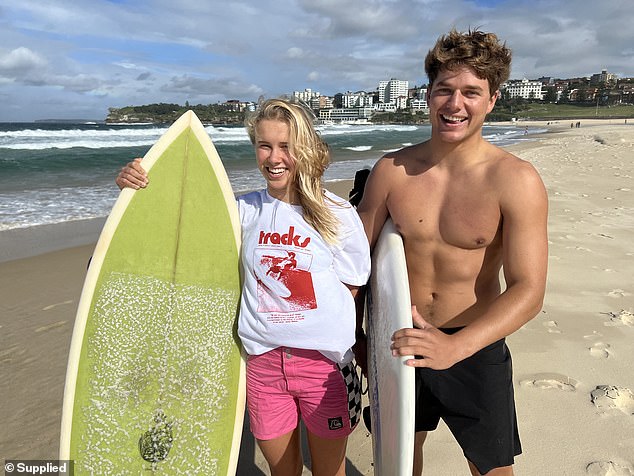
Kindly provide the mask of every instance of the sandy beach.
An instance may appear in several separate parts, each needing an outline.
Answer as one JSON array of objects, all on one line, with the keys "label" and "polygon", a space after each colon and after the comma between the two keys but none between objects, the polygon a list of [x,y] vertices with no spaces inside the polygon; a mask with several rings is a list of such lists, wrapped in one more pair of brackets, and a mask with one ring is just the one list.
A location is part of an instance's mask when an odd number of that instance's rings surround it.
[{"label": "sandy beach", "polygon": [[[634,475],[634,244],[634,119],[601,121],[582,120],[579,128],[570,128],[570,121],[520,123],[550,130],[546,133],[506,148],[538,168],[549,192],[549,275],[545,305],[537,317],[507,339],[514,359],[515,392],[523,452],[516,460],[516,475]],[[87,264],[102,221],[0,232],[0,377],[4,383],[0,390],[0,456],[4,459],[53,459],[57,458],[62,399],[67,357],[75,314]],[[464,458],[448,430],[443,425],[428,437],[425,453],[425,475],[469,475]],[[371,438],[362,423],[349,439],[347,475],[373,475]],[[238,475],[269,475],[267,467],[245,427]],[[334,192],[347,198],[352,181],[329,183]]]}]

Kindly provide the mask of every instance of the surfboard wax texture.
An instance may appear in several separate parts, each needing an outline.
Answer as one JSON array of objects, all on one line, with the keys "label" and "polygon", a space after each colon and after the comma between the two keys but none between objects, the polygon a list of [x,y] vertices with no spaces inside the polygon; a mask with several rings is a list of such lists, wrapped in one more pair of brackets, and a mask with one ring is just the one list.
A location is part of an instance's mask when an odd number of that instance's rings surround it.
[{"label": "surfboard wax texture", "polygon": [[204,148],[190,127],[185,127],[154,163],[148,173],[149,187],[135,192],[114,230],[103,230],[112,234],[95,286],[82,344],[76,385],[70,451],[77,474],[139,474],[148,469],[164,474],[227,474],[232,447],[235,443],[236,415],[243,411],[237,398],[241,369],[240,347],[235,327],[240,291],[238,264],[238,246],[227,202]]}]

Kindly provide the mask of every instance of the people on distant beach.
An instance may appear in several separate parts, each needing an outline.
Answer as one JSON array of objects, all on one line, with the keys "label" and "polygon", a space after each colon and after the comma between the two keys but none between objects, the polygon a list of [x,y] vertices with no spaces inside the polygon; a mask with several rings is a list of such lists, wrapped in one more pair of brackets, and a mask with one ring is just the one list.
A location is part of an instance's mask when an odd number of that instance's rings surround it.
[{"label": "people on distant beach", "polygon": [[[429,431],[434,430],[442,417],[461,446],[473,474],[511,474],[515,456],[521,453],[514,401],[511,356],[504,339],[538,314],[544,299],[547,265],[547,194],[539,174],[531,164],[487,142],[481,134],[485,117],[494,108],[501,83],[509,77],[511,51],[492,33],[473,30],[463,33],[453,30],[439,39],[424,61],[429,83],[427,98],[430,110],[431,139],[382,156],[371,172],[358,210],[372,248],[389,215],[403,237],[411,292],[413,328],[400,329],[392,336],[394,356],[416,355],[406,364],[415,367],[417,400],[414,475],[422,474],[423,460],[422,446]],[[505,284],[502,288],[498,274],[503,269]],[[363,345],[362,332],[358,332],[358,345]],[[357,326],[361,326],[362,318],[359,312]]]},{"label": "people on distant beach", "polygon": [[[255,149],[257,165],[267,184],[265,189],[237,197],[242,233],[241,263],[244,277],[237,331],[247,354],[247,405],[251,429],[273,475],[300,475],[303,467],[299,421],[304,421],[312,464],[312,474],[325,476],[344,475],[347,439],[359,420],[361,402],[359,382],[353,360],[352,346],[355,342],[355,297],[358,287],[366,283],[370,270],[369,248],[360,219],[351,205],[323,188],[322,179],[330,160],[329,147],[314,130],[311,113],[297,103],[279,99],[271,99],[261,103],[245,124]],[[143,188],[149,184],[138,159],[126,165],[115,180],[119,187]]]}]

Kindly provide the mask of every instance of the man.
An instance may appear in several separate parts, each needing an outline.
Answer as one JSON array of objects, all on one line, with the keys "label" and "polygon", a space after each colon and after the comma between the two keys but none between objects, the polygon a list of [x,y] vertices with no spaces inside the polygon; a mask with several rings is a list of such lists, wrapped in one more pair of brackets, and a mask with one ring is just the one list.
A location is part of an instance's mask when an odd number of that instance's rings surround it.
[{"label": "man", "polygon": [[[460,33],[454,30],[439,39],[424,61],[429,80],[428,99],[432,132],[430,140],[386,155],[373,168],[358,210],[372,247],[389,215],[403,237],[412,303],[413,329],[402,329],[393,334],[393,354],[417,356],[406,364],[415,367],[417,384],[416,438],[414,475],[422,474],[422,445],[428,431],[434,430],[442,417],[462,447],[472,474],[511,475],[514,456],[521,453],[515,413],[510,355],[504,339],[538,314],[544,298],[547,263],[547,194],[537,171],[528,163],[487,142],[482,136],[483,122],[496,103],[499,85],[509,77],[511,52],[494,34],[475,31]],[[506,289],[501,290],[499,271],[503,267]]]}]

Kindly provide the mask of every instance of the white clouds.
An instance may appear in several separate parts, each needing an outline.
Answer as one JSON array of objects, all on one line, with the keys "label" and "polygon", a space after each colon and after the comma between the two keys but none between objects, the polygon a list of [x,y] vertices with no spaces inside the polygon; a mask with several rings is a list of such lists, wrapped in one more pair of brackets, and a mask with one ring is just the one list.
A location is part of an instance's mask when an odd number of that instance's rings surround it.
[{"label": "white clouds", "polygon": [[55,76],[54,81],[50,83],[67,90],[78,93],[89,93],[99,95],[103,95],[106,93],[96,93],[102,88],[108,89],[107,84],[91,75],[87,74],[79,74],[77,75],[63,75]]},{"label": "white clouds", "polygon": [[248,84],[239,79],[233,78],[213,78],[209,79],[199,78],[187,75],[179,75],[171,78],[160,90],[171,93],[175,93],[188,97],[190,101],[199,101],[214,102],[224,98],[240,98],[246,95],[256,97],[264,92],[261,88],[253,84]]},{"label": "white clouds", "polygon": [[293,47],[287,50],[286,56],[291,59],[299,59],[304,57],[304,52],[301,48]]},{"label": "white clouds", "polygon": [[300,0],[299,2],[306,11],[320,17],[325,27],[324,32],[336,38],[345,38],[366,35],[371,32],[375,38],[384,40],[403,39],[416,34],[417,30],[411,20],[418,16],[418,9],[423,6],[421,2],[411,1],[390,2],[383,0],[350,0],[344,3],[336,0]]},{"label": "white clouds", "polygon": [[115,62],[114,64],[123,68],[128,69],[136,69],[139,67],[135,64],[130,62],[122,61],[120,62]]},{"label": "white clouds", "polygon": [[12,3],[0,0],[0,84],[11,84],[14,89],[5,97],[12,102],[0,114],[0,120],[10,120],[11,111],[28,109],[25,97],[48,98],[32,118],[51,117],[43,108],[49,104],[59,114],[69,103],[78,104],[67,113],[93,108],[93,118],[104,118],[108,107],[157,102],[212,102],[233,99],[255,100],[261,94],[271,97],[310,87],[324,94],[375,88],[380,79],[396,77],[418,84],[424,83],[423,58],[438,36],[453,27],[463,30],[473,26],[497,33],[514,51],[512,77],[587,76],[606,68],[621,75],[634,75],[634,49],[630,38],[634,16],[628,0],[605,0],[597,7],[595,0],[576,0],[573,5],[563,0],[536,0],[532,2],[492,2],[488,0],[325,0],[197,1],[141,0],[114,2],[103,0],[58,0],[54,2],[27,0]]},{"label": "white clouds", "polygon": [[13,80],[14,83],[40,87],[47,86],[54,87],[80,93],[90,92],[97,87],[100,81],[88,74],[81,73],[76,75],[62,74],[50,71],[49,62],[40,55],[25,47],[19,47],[0,57],[0,76],[6,80]]},{"label": "white clouds", "polygon": [[19,79],[46,66],[46,60],[28,48],[23,47],[19,47],[4,55],[0,55],[0,76],[7,78],[12,78]]}]

